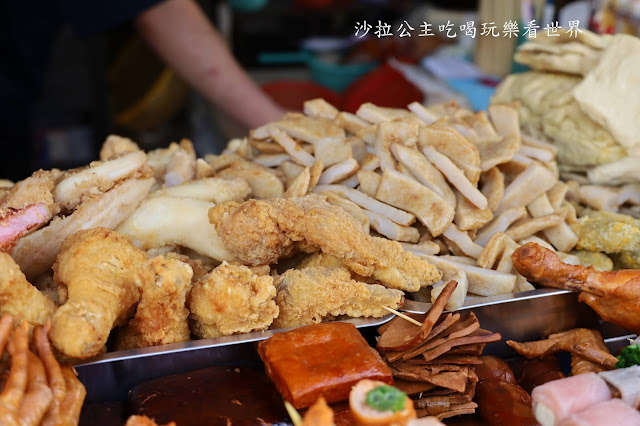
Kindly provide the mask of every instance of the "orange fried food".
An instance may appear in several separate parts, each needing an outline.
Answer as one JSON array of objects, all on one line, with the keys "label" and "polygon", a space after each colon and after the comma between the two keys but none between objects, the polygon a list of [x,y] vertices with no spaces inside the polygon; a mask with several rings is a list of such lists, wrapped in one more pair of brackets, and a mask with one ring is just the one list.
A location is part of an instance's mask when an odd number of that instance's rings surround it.
[{"label": "orange fried food", "polygon": [[67,238],[63,244],[54,267],[54,280],[59,289],[67,290],[68,298],[53,316],[51,330],[51,339],[54,346],[64,355],[71,358],[86,358],[97,355],[105,344],[112,329],[126,322],[141,297],[142,288],[148,287],[154,280],[146,254],[136,247],[125,237],[112,230],[104,228],[95,228],[88,230],[80,231]]},{"label": "orange fried food", "polygon": [[193,333],[197,336],[203,338],[208,338],[267,329],[278,315],[279,311],[275,301],[276,289],[272,277],[267,275],[260,276],[255,274],[247,267],[239,265],[231,265],[224,262],[194,284],[189,297],[188,302],[191,313],[191,325]]},{"label": "orange fried food", "polygon": [[116,350],[123,350],[171,343],[182,342],[190,340],[190,333],[187,319],[190,311],[185,307],[187,294],[191,288],[193,270],[189,265],[177,259],[164,256],[158,256],[149,261],[155,279],[144,283],[141,300],[137,307],[135,316],[127,325],[119,330],[116,339]]},{"label": "orange fried food", "polygon": [[527,243],[516,250],[512,256],[514,266],[518,272],[530,281],[552,287],[583,291],[579,299],[592,307],[603,319],[621,326],[635,333],[640,333],[640,270],[623,270],[608,272],[596,270],[592,268],[566,264],[559,260],[555,253],[534,243]]},{"label": "orange fried food", "polygon": [[82,407],[86,394],[86,390],[83,384],[78,380],[76,370],[70,365],[60,366],[53,353],[48,336],[50,325],[48,322],[44,327],[36,327],[34,331],[34,342],[45,369],[49,386],[53,392],[53,397],[41,425],[56,425],[69,426],[78,424]]},{"label": "orange fried food", "polygon": [[28,330],[28,324],[24,321],[16,328],[11,337],[9,337],[12,326],[13,318],[7,314],[0,321],[0,348],[4,353],[5,345],[11,358],[11,366],[8,378],[0,395],[0,424],[9,426],[16,425],[24,426],[39,425],[52,399],[52,392],[46,385],[46,378],[42,364],[36,356],[29,351]]},{"label": "orange fried food", "polygon": [[287,199],[277,198],[266,200],[250,200],[243,203],[229,202],[217,205],[209,210],[209,218],[228,250],[240,261],[248,265],[262,265],[276,263],[279,258],[290,254],[297,250],[308,252],[322,251],[340,259],[346,267],[361,276],[374,278],[387,287],[410,291],[416,291],[438,281],[442,276],[432,264],[404,250],[398,242],[369,236],[355,219],[339,207],[331,205],[317,196],[308,195],[304,197]]},{"label": "orange fried food", "polygon": [[326,400],[321,396],[307,411],[303,417],[302,426],[334,426],[334,411],[327,405]]},{"label": "orange fried food", "polygon": [[[146,416],[131,415],[124,426],[159,426],[154,420]],[[176,422],[171,422],[165,426],[176,426]]]}]

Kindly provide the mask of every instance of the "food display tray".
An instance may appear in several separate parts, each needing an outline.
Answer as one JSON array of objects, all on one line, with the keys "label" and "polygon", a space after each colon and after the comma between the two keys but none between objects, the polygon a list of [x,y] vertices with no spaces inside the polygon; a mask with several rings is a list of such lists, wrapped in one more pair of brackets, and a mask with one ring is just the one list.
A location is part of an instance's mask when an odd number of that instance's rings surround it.
[{"label": "food display tray", "polygon": [[[140,349],[107,353],[76,364],[76,369],[87,390],[87,402],[122,402],[126,400],[129,389],[139,383],[159,377],[217,365],[252,366],[260,363],[255,347],[255,343],[289,329],[278,329],[217,338],[197,340],[181,343]],[[625,342],[630,335],[624,330],[603,321],[586,305],[578,302],[578,294],[570,291],[551,289],[539,289],[532,291],[495,297],[469,298],[460,310],[472,310],[479,320],[482,328],[501,333],[503,341],[487,345],[485,353],[506,357],[514,354],[505,342],[510,339],[520,341],[536,340],[549,334],[578,327],[592,328],[600,331],[607,342]],[[355,319],[345,320],[357,326],[366,338],[373,342],[377,327],[389,321],[394,316],[390,314],[384,317],[375,319]],[[401,310],[416,313],[424,313],[431,305],[407,300]]]}]

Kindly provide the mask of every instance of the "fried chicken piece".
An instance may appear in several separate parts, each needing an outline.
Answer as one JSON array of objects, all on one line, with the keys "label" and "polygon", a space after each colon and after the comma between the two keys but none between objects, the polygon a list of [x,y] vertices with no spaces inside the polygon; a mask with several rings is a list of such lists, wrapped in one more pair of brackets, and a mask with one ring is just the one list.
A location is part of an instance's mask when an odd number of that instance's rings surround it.
[{"label": "fried chicken piece", "polygon": [[224,262],[194,285],[188,298],[188,303],[191,314],[191,328],[194,334],[201,338],[208,338],[268,329],[279,311],[275,302],[276,290],[272,276],[259,276],[253,273],[247,266],[233,265]]},{"label": "fried chicken piece", "polygon": [[581,356],[572,348],[578,344],[585,348],[598,350],[603,352],[610,353],[603,340],[599,331],[581,328],[549,335],[547,339],[536,341],[520,343],[511,340],[507,341],[508,345],[521,355],[527,358],[543,358],[561,351],[572,353],[571,365],[573,375],[583,374],[591,372],[597,373],[609,369],[598,363],[590,361]]},{"label": "fried chicken piece", "polygon": [[309,267],[299,270],[289,269],[277,279],[276,284],[278,293],[276,299],[280,312],[279,316],[273,321],[272,328],[282,328],[314,324],[343,315],[347,315],[351,317],[381,317],[389,313],[381,306],[386,306],[395,309],[401,306],[404,300],[404,294],[401,290],[389,289],[377,284],[368,284],[352,280],[350,272],[343,268]]},{"label": "fried chicken piece", "polygon": [[128,138],[123,137],[116,135],[109,135],[106,139],[102,146],[100,150],[99,157],[101,161],[105,161],[117,155],[141,150],[135,142]]},{"label": "fried chicken piece", "polygon": [[63,241],[72,234],[83,229],[98,227],[115,228],[130,215],[147,195],[153,183],[153,179],[127,179],[104,194],[86,196],[80,205],[71,215],[64,217],[57,217],[46,226],[20,239],[12,253],[13,258],[27,277],[31,279],[40,274],[50,270],[55,261]]},{"label": "fried chicken piece", "polygon": [[159,256],[148,261],[155,276],[154,280],[143,284],[141,300],[137,307],[135,316],[126,326],[118,330],[115,347],[117,351],[186,341],[190,340],[190,333],[187,319],[189,314],[185,304],[187,295],[191,287],[193,271],[189,265],[178,260],[163,256]]},{"label": "fried chicken piece", "polygon": [[151,286],[154,279],[146,254],[135,246],[124,236],[107,228],[96,228],[77,232],[64,241],[54,267],[54,280],[59,287],[66,286],[69,298],[57,311],[52,320],[51,339],[57,350],[67,357],[84,359],[98,354],[106,342],[110,332],[114,327],[123,325],[133,312],[134,307],[140,301],[142,289]]},{"label": "fried chicken piece", "polygon": [[169,159],[164,177],[165,186],[169,187],[183,184],[192,180],[196,174],[196,166],[197,168],[195,150],[191,141],[187,139],[182,139],[179,144],[179,149],[172,153],[171,157]]},{"label": "fried chicken piece", "polygon": [[304,197],[288,199],[250,200],[243,203],[229,202],[218,205],[209,210],[209,219],[231,254],[246,265],[260,265],[276,263],[280,257],[290,254],[296,249],[308,252],[320,251],[341,259],[347,268],[359,275],[374,278],[387,287],[410,291],[417,291],[438,281],[442,276],[433,265],[404,250],[398,242],[370,236],[364,233],[360,224],[341,208],[332,205],[312,194]]},{"label": "fried chicken piece", "polygon": [[640,332],[640,270],[599,271],[590,267],[586,268],[578,265],[571,265],[561,262],[555,253],[534,243],[528,243],[516,250],[512,256],[514,266],[518,272],[530,281],[552,287],[583,291],[579,299],[589,305],[605,320],[621,326],[635,333]]},{"label": "fried chicken piece", "polygon": [[25,276],[21,271],[19,267],[8,254],[0,252],[0,314],[10,314],[17,318],[25,320],[32,324],[43,324],[54,315],[55,307],[54,303],[48,297],[41,293],[38,289],[28,282]]},{"label": "fried chicken piece", "polygon": [[193,276],[192,275],[191,283],[194,284],[210,272],[213,268],[213,266],[200,259],[195,259],[180,253],[170,252],[163,255],[163,256],[169,259],[174,259],[179,261],[185,263],[191,267]]}]

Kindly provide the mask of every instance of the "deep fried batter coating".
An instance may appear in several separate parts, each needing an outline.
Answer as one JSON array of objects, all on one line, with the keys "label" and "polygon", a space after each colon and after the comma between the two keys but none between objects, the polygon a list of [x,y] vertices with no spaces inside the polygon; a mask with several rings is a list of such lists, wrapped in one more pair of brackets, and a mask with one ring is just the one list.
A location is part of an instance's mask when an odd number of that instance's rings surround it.
[{"label": "deep fried batter coating", "polygon": [[141,149],[139,147],[135,142],[128,138],[123,137],[116,135],[109,135],[106,139],[102,146],[100,150],[99,157],[101,161],[105,161],[117,155],[129,152],[138,151]]},{"label": "deep fried batter coating", "polygon": [[590,267],[586,268],[578,265],[571,265],[561,262],[555,253],[534,243],[528,243],[516,250],[512,256],[514,266],[518,272],[530,281],[539,283],[546,286],[583,291],[579,299],[592,307],[603,319],[619,325],[634,333],[640,332],[640,270],[633,269],[614,271],[598,271]]},{"label": "deep fried batter coating", "polygon": [[436,268],[427,261],[405,251],[398,242],[370,236],[364,233],[360,224],[341,208],[330,204],[316,196],[310,195],[304,197],[288,199],[250,200],[240,204],[235,202],[223,203],[209,210],[209,218],[229,251],[240,261],[249,265],[260,265],[277,263],[278,259],[291,253],[296,249],[312,253],[318,250],[341,259],[347,268],[359,275],[374,278],[387,287],[410,291],[415,291],[439,281],[441,275]]},{"label": "deep fried batter coating", "polygon": [[43,324],[54,315],[55,307],[54,303],[48,297],[41,293],[38,289],[28,282],[25,276],[21,271],[19,267],[7,253],[0,252],[0,314],[4,314],[8,313],[17,318],[23,319],[32,324]]},{"label": "deep fried batter coating", "polygon": [[248,267],[237,265],[231,265],[224,262],[195,284],[192,289],[188,299],[191,313],[191,328],[194,334],[202,338],[216,337],[267,329],[279,312],[275,302],[276,290],[271,276],[259,276],[253,273]]},{"label": "deep fried batter coating", "polygon": [[145,253],[136,247],[125,237],[112,230],[104,228],[96,228],[77,232],[66,239],[63,243],[54,267],[54,280],[58,286],[67,286],[68,300],[57,311],[52,320],[51,339],[55,347],[64,355],[71,358],[87,358],[98,354],[106,342],[110,332],[116,326],[123,325],[133,312],[134,307],[140,300],[142,289],[149,286],[154,279]]},{"label": "deep fried batter coating", "polygon": [[190,340],[190,333],[187,319],[189,312],[185,306],[187,294],[191,287],[193,272],[192,268],[186,263],[164,256],[154,257],[149,262],[156,279],[151,282],[146,283],[142,290],[142,296],[134,317],[127,325],[119,330],[116,339],[116,350],[124,350],[186,341]]},{"label": "deep fried batter coating", "polygon": [[276,280],[278,293],[276,300],[281,314],[273,321],[272,328],[282,328],[314,324],[343,315],[347,315],[351,317],[382,317],[388,313],[381,305],[396,309],[403,303],[404,294],[401,290],[388,289],[376,284],[368,284],[352,280],[350,272],[343,268],[310,267],[299,270],[289,269]]},{"label": "deep fried batter coating", "polygon": [[40,170],[35,172],[29,177],[13,185],[9,191],[4,196],[0,197],[0,210],[12,208],[15,209],[20,209],[33,204],[42,204],[46,205],[49,211],[50,215],[49,219],[59,212],[59,207],[54,201],[53,190],[57,180],[61,175],[60,171],[56,170],[48,171]]},{"label": "deep fried batter coating", "polygon": [[627,251],[640,251],[640,220],[627,215],[620,214],[604,211],[590,211],[588,214],[580,218],[577,223],[572,225],[573,230],[579,238],[577,248],[595,252],[616,253]]}]

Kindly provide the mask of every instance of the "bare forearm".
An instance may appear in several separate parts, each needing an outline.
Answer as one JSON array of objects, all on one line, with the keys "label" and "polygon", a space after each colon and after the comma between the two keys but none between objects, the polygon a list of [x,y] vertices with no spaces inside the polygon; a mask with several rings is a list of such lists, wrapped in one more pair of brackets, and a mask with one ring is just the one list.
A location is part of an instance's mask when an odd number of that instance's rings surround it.
[{"label": "bare forearm", "polygon": [[178,74],[210,101],[249,127],[255,127],[279,118],[283,111],[271,101],[249,77],[232,56],[221,38],[197,4],[190,0],[167,0],[142,13],[136,20],[136,26],[143,37]]}]

